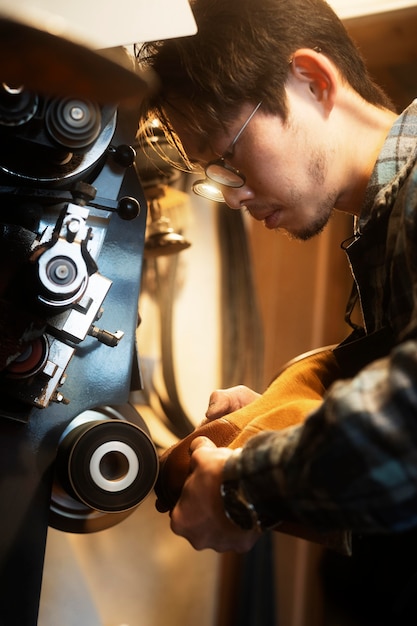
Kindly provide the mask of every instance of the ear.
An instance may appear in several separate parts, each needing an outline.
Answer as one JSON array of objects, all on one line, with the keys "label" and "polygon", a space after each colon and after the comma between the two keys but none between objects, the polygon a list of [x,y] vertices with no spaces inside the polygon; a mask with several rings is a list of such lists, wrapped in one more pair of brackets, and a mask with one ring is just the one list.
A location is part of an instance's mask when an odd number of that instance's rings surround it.
[{"label": "ear", "polygon": [[290,74],[303,85],[308,87],[309,91],[318,103],[323,105],[328,114],[333,107],[339,82],[337,70],[332,62],[324,55],[320,52],[309,48],[304,49],[299,49],[293,54],[290,65]]}]

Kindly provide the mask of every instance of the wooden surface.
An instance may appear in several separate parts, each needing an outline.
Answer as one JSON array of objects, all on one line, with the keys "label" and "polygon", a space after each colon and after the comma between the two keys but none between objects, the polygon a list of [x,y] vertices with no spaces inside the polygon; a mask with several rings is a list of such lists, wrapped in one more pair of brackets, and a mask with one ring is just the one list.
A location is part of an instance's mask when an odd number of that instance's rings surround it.
[{"label": "wooden surface", "polygon": [[400,110],[406,107],[417,95],[417,2],[415,7],[381,14],[346,20],[345,24],[352,37],[359,46],[375,81],[383,87]]}]

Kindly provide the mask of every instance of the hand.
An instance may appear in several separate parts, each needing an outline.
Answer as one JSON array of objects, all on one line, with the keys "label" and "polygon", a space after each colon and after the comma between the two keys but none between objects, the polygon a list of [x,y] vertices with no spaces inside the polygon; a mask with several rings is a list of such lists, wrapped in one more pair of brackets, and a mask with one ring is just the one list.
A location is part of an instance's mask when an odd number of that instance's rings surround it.
[{"label": "hand", "polygon": [[190,449],[191,456],[190,465],[190,473],[184,484],[180,498],[170,514],[171,520],[171,528],[174,533],[187,539],[195,549],[200,550],[210,548],[218,552],[234,551],[239,552],[245,552],[252,548],[261,535],[259,530],[244,531],[229,520],[225,514],[220,493],[220,488],[224,463],[233,451],[227,448],[218,448],[207,437],[198,437],[191,442]]},{"label": "hand", "polygon": [[258,398],[260,394],[243,385],[239,385],[227,389],[215,390],[210,395],[208,408],[205,415],[208,420],[213,420],[228,414],[241,408],[249,404]]}]

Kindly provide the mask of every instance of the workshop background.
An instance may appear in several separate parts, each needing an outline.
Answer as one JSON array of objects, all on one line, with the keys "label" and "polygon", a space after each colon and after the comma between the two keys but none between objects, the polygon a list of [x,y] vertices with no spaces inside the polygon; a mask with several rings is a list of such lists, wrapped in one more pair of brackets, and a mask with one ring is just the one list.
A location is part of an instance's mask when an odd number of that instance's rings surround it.
[{"label": "workshop background", "polygon": [[[155,205],[179,237],[178,253],[165,254],[152,247],[144,259],[142,284],[138,307],[141,321],[136,336],[144,389],[133,393],[131,400],[145,421],[157,448],[161,450],[178,440],[177,434],[188,420],[195,426],[203,419],[211,390],[244,382],[261,391],[288,360],[311,349],[340,341],[347,333],[342,317],[352,282],[340,243],[351,234],[351,217],[337,214],[323,234],[310,242],[299,244],[279,234],[275,235],[240,214],[191,196],[189,178],[168,175],[148,186],[163,189]],[[48,532],[38,626],[260,626],[335,626],[326,611],[316,570],[322,548],[275,532],[250,556],[218,555],[210,551],[196,552],[186,542],[170,533],[168,516],[155,512],[153,493],[132,514],[115,526],[92,534],[67,533],[50,528]],[[416,47],[417,3],[400,0],[332,0],[332,4],[363,51],[375,79],[385,88],[400,110],[417,95]],[[98,31],[107,19],[104,7],[93,28]],[[154,195],[144,186],[149,209],[154,202]],[[152,210],[148,212],[148,239],[152,233]]]}]

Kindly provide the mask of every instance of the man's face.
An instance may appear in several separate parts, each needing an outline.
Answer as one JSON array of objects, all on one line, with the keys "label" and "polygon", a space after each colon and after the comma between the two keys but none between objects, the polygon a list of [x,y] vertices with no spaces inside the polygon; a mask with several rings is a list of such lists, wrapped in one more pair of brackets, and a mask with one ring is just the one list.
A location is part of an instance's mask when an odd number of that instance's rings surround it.
[{"label": "man's face", "polygon": [[[305,240],[321,232],[328,221],[337,203],[339,194],[337,165],[334,158],[335,142],[329,140],[326,116],[320,114],[320,109],[306,102],[304,96],[288,86],[289,119],[284,123],[279,116],[265,113],[261,106],[235,144],[233,156],[227,162],[245,175],[246,181],[241,188],[220,187],[226,202],[230,208],[247,210],[255,219],[262,221],[268,229],[285,231],[292,237]],[[229,133],[212,137],[209,144],[201,144],[182,129],[179,119],[171,119],[190,159],[204,166],[224,153],[253,109],[251,103],[242,107]]]}]

